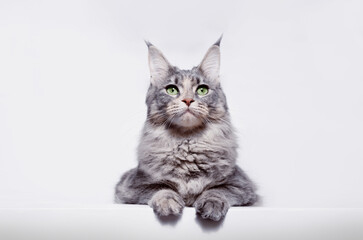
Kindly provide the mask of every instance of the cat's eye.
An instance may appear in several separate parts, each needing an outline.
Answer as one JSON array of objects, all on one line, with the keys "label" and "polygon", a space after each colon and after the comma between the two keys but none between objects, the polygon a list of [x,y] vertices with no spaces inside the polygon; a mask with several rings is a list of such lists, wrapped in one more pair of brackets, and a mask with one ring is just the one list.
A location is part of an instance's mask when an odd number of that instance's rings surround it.
[{"label": "cat's eye", "polygon": [[206,95],[209,91],[209,90],[208,86],[204,85],[202,85],[198,87],[197,90],[197,94],[201,96],[202,96]]},{"label": "cat's eye", "polygon": [[178,88],[174,85],[170,85],[166,87],[166,92],[170,95],[177,95],[179,91],[178,92]]}]

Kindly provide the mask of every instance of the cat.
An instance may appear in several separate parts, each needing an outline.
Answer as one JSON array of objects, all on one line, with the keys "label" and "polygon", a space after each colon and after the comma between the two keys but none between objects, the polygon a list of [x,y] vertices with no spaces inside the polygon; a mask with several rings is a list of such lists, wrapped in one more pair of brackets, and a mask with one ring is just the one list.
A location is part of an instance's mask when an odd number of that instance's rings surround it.
[{"label": "cat", "polygon": [[221,87],[219,74],[220,64],[220,39],[210,47],[200,64],[190,70],[183,70],[171,65],[161,52],[152,44],[147,42],[150,73],[150,85],[146,96],[147,116],[138,148],[138,166],[124,174],[116,186],[115,193],[115,202],[130,204],[147,204],[152,207],[155,213],[160,216],[177,215],[181,214],[185,206],[195,207],[196,211],[202,218],[218,221],[224,218],[230,206],[238,206],[253,205],[257,200],[256,188],[254,184],[236,163],[237,153],[237,142],[234,130],[231,124],[225,95]]}]

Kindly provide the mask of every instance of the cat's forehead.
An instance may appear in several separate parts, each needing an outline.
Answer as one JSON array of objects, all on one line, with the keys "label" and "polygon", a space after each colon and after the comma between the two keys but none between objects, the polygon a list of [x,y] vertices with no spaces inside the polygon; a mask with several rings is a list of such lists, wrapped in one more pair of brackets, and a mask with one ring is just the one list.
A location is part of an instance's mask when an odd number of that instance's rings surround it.
[{"label": "cat's forehead", "polygon": [[191,70],[179,70],[173,74],[170,78],[170,81],[174,84],[182,84],[186,82],[190,83],[192,85],[198,85],[204,83],[205,83],[205,79],[203,75],[199,72],[193,69]]}]

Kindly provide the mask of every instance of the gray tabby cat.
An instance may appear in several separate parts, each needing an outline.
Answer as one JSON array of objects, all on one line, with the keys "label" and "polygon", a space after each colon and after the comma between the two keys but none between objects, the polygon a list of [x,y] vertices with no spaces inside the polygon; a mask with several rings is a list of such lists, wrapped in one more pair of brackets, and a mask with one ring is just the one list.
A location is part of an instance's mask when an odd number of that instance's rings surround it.
[{"label": "gray tabby cat", "polygon": [[116,187],[115,199],[116,203],[141,204],[149,204],[159,216],[180,215],[184,206],[193,206],[202,218],[218,221],[225,216],[230,206],[253,205],[257,200],[254,186],[245,173],[236,165],[237,151],[237,141],[231,123],[225,96],[222,90],[219,77],[220,57],[220,39],[210,47],[200,65],[189,70],[183,70],[171,65],[159,50],[154,46],[147,42],[149,53],[149,64],[151,75],[151,83],[147,93],[146,102],[148,108],[147,117],[138,148],[138,166],[124,174]]}]

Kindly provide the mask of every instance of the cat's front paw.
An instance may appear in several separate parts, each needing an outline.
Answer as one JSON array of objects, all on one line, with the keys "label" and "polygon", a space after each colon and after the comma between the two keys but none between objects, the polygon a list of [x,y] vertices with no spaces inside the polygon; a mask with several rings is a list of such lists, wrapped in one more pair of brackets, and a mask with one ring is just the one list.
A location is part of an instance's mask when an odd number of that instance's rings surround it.
[{"label": "cat's front paw", "polygon": [[182,213],[184,206],[185,205],[183,200],[180,195],[179,195],[175,192],[171,190],[168,190],[164,189],[166,190],[161,190],[155,193],[152,197],[148,203],[149,206],[153,208],[154,212],[160,216],[176,215],[180,215]]},{"label": "cat's front paw", "polygon": [[227,200],[223,197],[207,197],[207,196],[197,200],[194,206],[195,206],[196,211],[202,218],[206,219],[210,219],[214,221],[219,221],[225,216],[228,211],[229,207],[229,204]]}]

